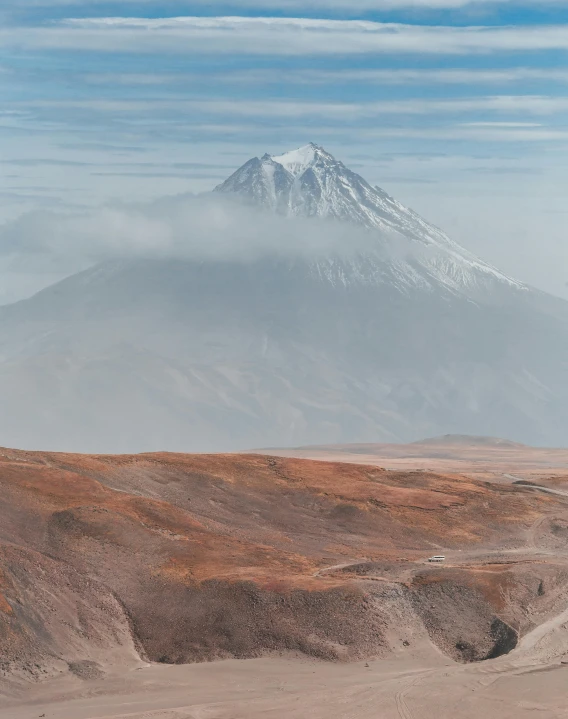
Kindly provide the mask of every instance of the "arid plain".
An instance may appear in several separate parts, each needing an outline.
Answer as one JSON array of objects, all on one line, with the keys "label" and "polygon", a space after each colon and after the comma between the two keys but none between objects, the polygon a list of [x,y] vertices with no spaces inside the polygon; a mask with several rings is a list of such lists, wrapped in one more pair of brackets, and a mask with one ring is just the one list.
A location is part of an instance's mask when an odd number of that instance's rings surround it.
[{"label": "arid plain", "polygon": [[[243,719],[252,717],[449,718],[567,717],[568,641],[568,451],[534,449],[495,440],[448,437],[412,445],[319,447],[238,455],[177,455],[87,456],[1,450],[0,463],[0,716],[12,719],[40,717],[63,719]],[[441,567],[426,561],[433,553],[446,555]]]}]

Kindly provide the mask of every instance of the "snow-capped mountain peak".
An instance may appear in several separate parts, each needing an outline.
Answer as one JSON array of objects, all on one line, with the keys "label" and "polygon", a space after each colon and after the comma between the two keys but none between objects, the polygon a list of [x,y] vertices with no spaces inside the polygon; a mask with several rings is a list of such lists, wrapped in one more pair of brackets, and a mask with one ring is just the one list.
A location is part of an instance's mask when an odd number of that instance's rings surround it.
[{"label": "snow-capped mountain peak", "polygon": [[222,184],[216,188],[216,192],[236,194],[261,207],[289,216],[318,217],[350,222],[369,229],[398,232],[406,237],[426,244],[437,243],[455,245],[441,231],[395,200],[380,188],[371,186],[365,179],[348,168],[320,146],[310,143],[300,148],[280,155],[265,154],[261,159],[255,157],[246,163]]},{"label": "snow-capped mountain peak", "polygon": [[324,150],[313,143],[310,143],[302,147],[279,156],[267,156],[275,162],[282,166],[296,178],[300,176],[310,167],[311,167],[318,156],[327,155]]},{"label": "snow-capped mountain peak", "polygon": [[347,267],[335,258],[325,258],[317,263],[314,271],[334,282],[390,282],[401,288],[412,286],[433,289],[442,287],[453,292],[477,292],[489,282],[505,283],[519,288],[523,286],[480,260],[448,237],[445,233],[393,198],[379,187],[373,186],[318,145],[312,143],[286,153],[251,159],[214,191],[240,196],[247,202],[288,217],[312,217],[351,223],[374,233],[374,241],[369,252],[352,259]]}]

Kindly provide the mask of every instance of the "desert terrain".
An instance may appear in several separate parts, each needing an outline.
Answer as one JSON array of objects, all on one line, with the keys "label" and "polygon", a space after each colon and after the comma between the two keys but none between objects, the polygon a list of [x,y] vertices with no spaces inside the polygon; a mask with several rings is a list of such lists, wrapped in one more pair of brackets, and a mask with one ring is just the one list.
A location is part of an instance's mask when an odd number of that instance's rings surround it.
[{"label": "desert terrain", "polygon": [[[29,719],[42,716],[60,719],[243,719],[253,717],[419,718],[568,716],[568,546],[568,453],[489,441],[446,438],[415,445],[315,448],[281,451],[276,454],[91,456],[0,449],[0,718]],[[428,563],[429,556],[444,554],[443,565]]]},{"label": "desert terrain", "polygon": [[292,448],[255,450],[255,452],[268,455],[372,465],[395,470],[416,470],[443,473],[458,473],[468,477],[508,484],[514,477],[527,481],[544,482],[550,481],[557,486],[565,481],[568,488],[568,449],[527,446],[506,440],[487,437],[473,437],[458,435],[447,435],[408,444],[365,444],[319,445]]}]

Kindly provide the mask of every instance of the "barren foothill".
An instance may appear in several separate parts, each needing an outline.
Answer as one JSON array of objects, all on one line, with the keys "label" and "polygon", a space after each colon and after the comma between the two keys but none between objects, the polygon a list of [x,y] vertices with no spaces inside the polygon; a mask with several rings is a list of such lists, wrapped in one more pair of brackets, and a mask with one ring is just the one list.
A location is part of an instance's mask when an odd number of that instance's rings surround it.
[{"label": "barren foothill", "polygon": [[532,481],[559,488],[568,488],[568,449],[558,448],[534,447],[491,437],[476,437],[457,435],[447,435],[408,444],[359,444],[319,445],[290,448],[272,448],[254,451],[266,455],[372,465],[399,471],[428,471],[442,473],[457,473],[473,478],[507,484],[515,480]]},{"label": "barren foothill", "polygon": [[[0,449],[0,718],[26,719],[42,715],[59,719],[158,719],[280,717],[403,717],[490,717],[562,716],[568,656],[568,496],[564,496],[561,451],[552,451],[544,468],[546,450],[487,444],[472,445],[449,441],[402,448],[357,454],[352,448],[289,450],[341,458],[342,462],[264,455],[174,455],[87,456]],[[454,464],[444,472],[433,463],[415,468],[434,448]],[[475,451],[483,467],[461,472]],[[442,567],[427,563],[432,554],[446,555]],[[534,485],[558,489],[551,494]]]}]

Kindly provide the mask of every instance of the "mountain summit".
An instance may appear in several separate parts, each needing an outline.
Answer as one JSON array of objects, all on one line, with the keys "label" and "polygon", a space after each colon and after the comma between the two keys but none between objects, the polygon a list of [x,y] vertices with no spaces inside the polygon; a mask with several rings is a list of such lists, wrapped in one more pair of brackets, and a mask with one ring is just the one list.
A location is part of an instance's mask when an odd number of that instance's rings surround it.
[{"label": "mountain summit", "polygon": [[312,143],[281,155],[265,155],[261,158],[252,158],[214,190],[218,193],[236,195],[252,205],[290,217],[318,218],[348,223],[375,233],[375,241],[363,255],[352,259],[350,263],[328,261],[318,264],[319,274],[343,281],[351,277],[373,282],[392,282],[401,288],[420,285],[437,291],[442,288],[460,292],[486,292],[488,284],[503,283],[519,288],[523,286],[476,257],[451,239],[439,229],[348,168],[320,146]]},{"label": "mountain summit", "polygon": [[311,143],[296,150],[290,151],[280,156],[273,156],[272,160],[281,165],[289,172],[296,177],[300,176],[310,167],[316,164],[317,161],[321,159],[333,161],[332,156],[327,153],[323,148],[314,143]]},{"label": "mountain summit", "polygon": [[319,217],[351,222],[368,229],[395,230],[423,242],[438,242],[454,245],[442,232],[389,196],[384,190],[372,186],[361,176],[353,172],[318,145],[311,143],[305,146],[281,155],[265,155],[261,158],[252,158],[225,181],[216,188],[216,192],[237,194],[252,203],[288,216]]}]

